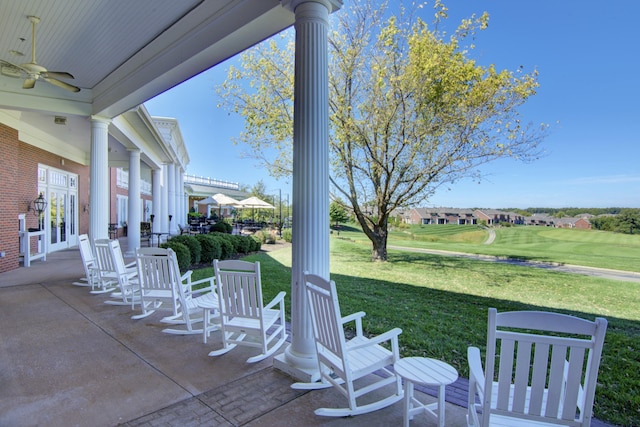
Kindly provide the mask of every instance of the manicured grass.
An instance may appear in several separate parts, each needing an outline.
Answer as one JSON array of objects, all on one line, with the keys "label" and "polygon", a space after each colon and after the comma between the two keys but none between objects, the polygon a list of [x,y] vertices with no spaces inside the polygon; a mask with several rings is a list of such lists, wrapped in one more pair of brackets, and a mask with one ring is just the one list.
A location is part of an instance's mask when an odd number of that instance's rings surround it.
[{"label": "manicured grass", "polygon": [[[420,355],[444,360],[456,367],[461,376],[468,377],[466,350],[470,344],[484,349],[486,341],[487,308],[496,307],[499,311],[518,310],[552,310],[591,319],[597,316],[607,317],[609,324],[596,395],[595,416],[608,422],[627,426],[640,425],[640,309],[640,284],[614,281],[523,267],[457,258],[390,250],[388,263],[369,262],[370,246],[346,238],[350,232],[341,232],[340,236],[334,234],[331,240],[331,278],[336,281],[343,315],[362,310],[366,312],[364,326],[368,333],[378,334],[396,326],[403,329],[400,339],[402,356]],[[291,250],[284,250],[252,255],[246,259],[260,261],[265,299],[269,300],[282,289],[287,292],[286,308],[290,314]],[[211,274],[210,269],[205,270],[197,274]]]},{"label": "manicured grass", "polygon": [[[494,242],[489,245],[484,244],[488,236],[488,231],[474,226],[442,225],[429,225],[425,226],[412,226],[408,229],[401,229],[390,232],[389,245],[436,249],[542,261],[640,272],[640,235],[632,235],[594,230],[564,229],[545,227],[524,226],[495,228],[496,237]],[[355,228],[349,232],[340,234],[364,242],[362,234]]]}]

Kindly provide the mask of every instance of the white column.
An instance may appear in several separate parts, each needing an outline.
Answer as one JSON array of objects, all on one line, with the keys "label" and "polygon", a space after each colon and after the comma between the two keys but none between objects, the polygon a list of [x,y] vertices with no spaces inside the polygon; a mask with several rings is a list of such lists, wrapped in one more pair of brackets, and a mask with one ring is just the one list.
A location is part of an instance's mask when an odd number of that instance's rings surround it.
[{"label": "white column", "polygon": [[178,227],[175,226],[177,220],[176,209],[176,188],[175,173],[176,169],[175,164],[172,163],[168,165],[168,210],[167,214],[172,216],[171,221],[168,221],[168,226],[166,229],[169,233],[174,234],[174,230]]},{"label": "white column", "polygon": [[277,357],[274,363],[276,367],[303,381],[316,381],[319,377],[312,331],[303,280],[303,272],[308,271],[329,278],[329,234],[327,226],[329,215],[328,74],[328,46],[327,37],[329,12],[338,8],[342,2],[325,0],[295,0],[288,3],[296,16],[295,24],[296,36],[295,59],[293,160],[293,206],[292,283],[291,287],[292,309],[292,342],[281,356]]},{"label": "white column", "polygon": [[141,210],[140,187],[141,176],[140,167],[140,149],[129,149],[129,175],[128,198],[128,216],[127,220],[128,226],[128,248],[127,255],[134,256],[136,249],[140,247],[140,230]]},{"label": "white column", "polygon": [[168,164],[163,164],[162,177],[161,203],[160,212],[160,217],[155,219],[159,220],[159,227],[158,232],[168,232],[168,205],[169,201],[168,194]]},{"label": "white column", "polygon": [[182,217],[182,190],[180,186],[181,181],[180,180],[181,173],[181,169],[179,165],[175,165],[175,169],[174,180],[175,183],[174,188],[174,199],[175,207],[174,212],[175,212],[173,221],[172,222],[172,226],[176,234],[179,234],[178,224],[183,224]]},{"label": "white column", "polygon": [[159,232],[161,228],[159,222],[161,214],[162,196],[162,170],[158,169],[154,169],[152,172],[152,210],[151,214],[154,215],[154,220],[152,226],[152,232]]},{"label": "white column", "polygon": [[184,183],[184,170],[181,168],[179,176],[179,186],[180,196],[181,216],[181,222],[184,226],[188,224],[187,217],[188,208],[187,204],[188,202],[188,198],[186,194]]},{"label": "white column", "polygon": [[108,164],[108,127],[111,120],[105,117],[91,116],[91,155],[90,164],[89,225],[89,236],[91,240],[108,238],[108,226],[110,219],[109,169]]}]

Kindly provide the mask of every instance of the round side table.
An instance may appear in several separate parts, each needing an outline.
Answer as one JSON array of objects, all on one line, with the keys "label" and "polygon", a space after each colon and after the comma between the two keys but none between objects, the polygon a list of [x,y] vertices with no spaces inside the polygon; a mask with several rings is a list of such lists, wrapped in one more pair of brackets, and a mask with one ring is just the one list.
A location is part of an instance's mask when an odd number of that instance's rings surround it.
[{"label": "round side table", "polygon": [[[430,414],[436,418],[439,427],[444,427],[445,409],[445,386],[454,382],[458,378],[458,374],[455,368],[448,364],[439,360],[422,357],[409,357],[401,359],[394,364],[394,370],[400,377],[404,379],[404,426],[408,427],[409,423],[413,416],[423,412]],[[413,395],[414,384],[430,385],[438,387],[438,393],[437,402],[429,404],[424,404],[417,400]]]}]

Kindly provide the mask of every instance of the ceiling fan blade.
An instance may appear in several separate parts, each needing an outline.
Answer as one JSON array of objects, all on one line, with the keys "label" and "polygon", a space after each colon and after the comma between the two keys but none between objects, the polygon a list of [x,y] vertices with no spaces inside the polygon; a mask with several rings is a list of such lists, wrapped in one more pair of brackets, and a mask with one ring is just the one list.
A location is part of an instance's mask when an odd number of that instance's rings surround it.
[{"label": "ceiling fan blade", "polygon": [[24,72],[28,72],[23,67],[17,64],[11,63],[11,62],[0,59],[0,66],[13,73],[15,70],[15,73]]},{"label": "ceiling fan blade", "polygon": [[35,85],[37,79],[32,77],[29,77],[25,79],[22,87],[24,89],[33,89]]},{"label": "ceiling fan blade", "polygon": [[46,73],[42,73],[43,77],[56,78],[74,79],[73,75],[67,72],[53,71],[47,71]]},{"label": "ceiling fan blade", "polygon": [[49,83],[73,92],[79,92],[81,89],[77,87],[62,81],[49,77],[42,77],[43,79]]}]

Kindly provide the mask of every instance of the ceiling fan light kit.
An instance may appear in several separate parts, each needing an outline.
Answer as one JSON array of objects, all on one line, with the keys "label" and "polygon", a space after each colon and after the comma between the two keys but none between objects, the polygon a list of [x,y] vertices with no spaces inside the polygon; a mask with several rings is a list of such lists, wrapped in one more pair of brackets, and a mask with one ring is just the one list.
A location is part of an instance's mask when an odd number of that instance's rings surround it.
[{"label": "ceiling fan light kit", "polygon": [[44,67],[40,65],[36,62],[36,45],[35,28],[36,24],[40,22],[40,18],[33,16],[27,16],[32,24],[32,53],[31,62],[18,65],[0,59],[0,73],[6,76],[13,77],[20,77],[24,74],[26,77],[23,83],[23,89],[34,89],[37,80],[41,79],[51,84],[73,92],[79,92],[80,88],[58,79],[74,79],[73,75],[67,72],[55,71],[49,71]]}]

